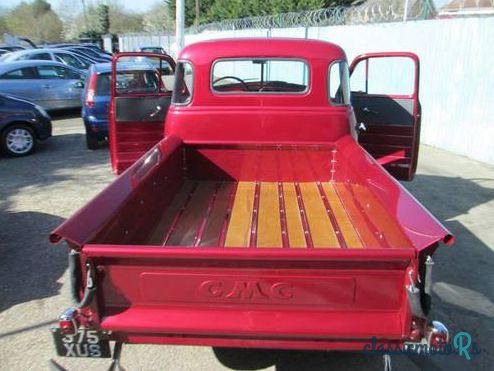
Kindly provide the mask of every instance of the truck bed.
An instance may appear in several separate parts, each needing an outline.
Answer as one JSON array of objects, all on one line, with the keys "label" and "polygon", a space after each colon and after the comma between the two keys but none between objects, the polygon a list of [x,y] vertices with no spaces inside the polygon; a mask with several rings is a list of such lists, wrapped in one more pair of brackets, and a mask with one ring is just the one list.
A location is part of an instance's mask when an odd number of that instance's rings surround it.
[{"label": "truck bed", "polygon": [[410,247],[410,243],[395,221],[366,187],[341,182],[233,182],[198,181],[186,180],[182,185],[170,205],[165,209],[147,243],[151,245],[221,247],[238,247],[333,248],[395,247],[399,248]]},{"label": "truck bed", "polygon": [[442,239],[449,243],[451,237],[437,221],[407,192],[379,166],[350,138],[334,144],[314,145],[255,145],[184,143],[174,136],[162,141],[75,215],[55,230],[51,237],[54,242],[64,238],[70,243],[80,246],[87,244],[168,246],[173,247],[327,249],[391,249],[414,248],[421,250]]},{"label": "truck bed", "polygon": [[360,349],[372,336],[397,342],[409,337],[411,316],[405,291],[418,254],[435,248],[440,240],[451,243],[451,236],[412,196],[350,138],[331,144],[306,144],[292,145],[185,143],[176,137],[167,137],[119,177],[107,188],[51,234],[52,241],[65,240],[95,267],[98,297],[92,308],[99,327],[112,332],[112,338],[134,343],[190,344],[294,348],[299,349]]}]

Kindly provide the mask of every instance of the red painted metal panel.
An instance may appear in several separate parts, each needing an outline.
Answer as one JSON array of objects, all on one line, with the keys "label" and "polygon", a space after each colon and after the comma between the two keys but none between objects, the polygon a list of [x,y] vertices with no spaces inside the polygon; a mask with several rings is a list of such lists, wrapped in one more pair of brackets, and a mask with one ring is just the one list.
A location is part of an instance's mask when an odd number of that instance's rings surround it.
[{"label": "red painted metal panel", "polygon": [[[200,307],[202,303],[240,305],[244,303],[248,306],[257,305],[273,306],[288,305],[292,308],[296,307],[307,310],[314,310],[318,307],[336,307],[341,306],[347,308],[354,303],[355,277],[338,277],[333,275],[313,276],[306,274],[302,276],[290,275],[285,273],[273,274],[265,273],[261,274],[256,271],[242,270],[241,274],[222,274],[205,270],[192,272],[171,270],[161,272],[144,272],[139,275],[141,295],[144,302],[153,304],[182,305],[193,307]],[[180,287],[174,284],[180,280]]]},{"label": "red painted metal panel", "polygon": [[280,338],[284,341],[287,337],[296,340],[354,340],[369,339],[374,336],[380,339],[400,340],[409,336],[401,331],[401,317],[398,313],[382,312],[357,313],[353,312],[321,312],[313,311],[305,313],[298,311],[287,311],[276,313],[271,312],[253,311],[246,312],[226,309],[218,310],[200,311],[182,307],[166,310],[162,310],[151,307],[137,307],[103,318],[101,325],[103,329],[119,332],[135,334],[139,333],[153,335],[158,333],[174,335],[181,338],[182,334],[196,336],[227,336],[232,339],[237,339],[250,336],[262,342],[263,338]]},{"label": "red painted metal panel", "polygon": [[[72,216],[53,231],[50,235],[50,240],[55,243],[60,241],[62,238],[80,247],[87,243],[105,228],[108,224],[122,209],[131,197],[139,194],[139,188],[136,182],[135,174],[140,173],[142,178],[137,182],[144,181],[151,173],[157,174],[156,170],[166,173],[167,179],[162,179],[154,186],[152,182],[147,183],[152,185],[155,191],[153,192],[147,192],[147,197],[154,201],[155,193],[159,186],[165,186],[173,180],[178,181],[182,176],[175,171],[179,170],[170,162],[163,169],[158,164],[154,167],[147,169],[145,162],[147,157],[145,155],[141,160],[137,162],[129,169]],[[161,154],[159,158],[162,164],[171,158],[181,145],[181,139],[171,136],[161,142],[158,147]],[[143,168],[147,171],[145,173],[141,172]],[[145,191],[142,195],[146,195]]]}]

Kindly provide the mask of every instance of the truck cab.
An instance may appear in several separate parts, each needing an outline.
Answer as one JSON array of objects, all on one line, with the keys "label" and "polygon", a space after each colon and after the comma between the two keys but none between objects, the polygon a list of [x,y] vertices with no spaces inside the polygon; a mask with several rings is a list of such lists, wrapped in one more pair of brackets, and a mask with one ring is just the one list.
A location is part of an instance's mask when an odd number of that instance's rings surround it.
[{"label": "truck cab", "polygon": [[[295,349],[360,350],[373,339],[400,346],[408,342],[434,344],[447,340],[447,329],[429,320],[432,256],[440,244],[452,244],[453,236],[393,177],[410,180],[415,172],[420,121],[418,94],[418,58],[412,53],[368,54],[359,57],[349,66],[344,52],[338,45],[314,40],[276,39],[237,39],[200,42],[184,48],[178,58],[171,101],[164,126],[163,138],[97,196],[50,234],[52,242],[67,241],[70,251],[74,306],[65,311],[59,327],[54,332],[59,354],[68,356],[61,345],[77,341],[65,335],[90,330],[103,349],[110,339],[119,342]],[[130,101],[114,95],[112,120],[117,133],[126,114],[150,116],[162,112],[161,92]],[[404,62],[412,75],[378,84],[370,80],[381,70],[384,77],[402,75]],[[358,90],[353,91],[351,78],[358,73]],[[131,120],[137,131],[140,120]]]}]

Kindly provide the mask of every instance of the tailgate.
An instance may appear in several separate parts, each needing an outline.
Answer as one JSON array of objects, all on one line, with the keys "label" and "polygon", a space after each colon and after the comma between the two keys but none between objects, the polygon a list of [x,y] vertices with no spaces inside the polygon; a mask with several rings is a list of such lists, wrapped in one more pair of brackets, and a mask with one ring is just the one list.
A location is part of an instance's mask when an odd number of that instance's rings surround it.
[{"label": "tailgate", "polygon": [[129,339],[133,336],[183,336],[258,339],[368,339],[374,336],[389,339],[402,339],[409,331],[409,314],[404,287],[407,269],[413,264],[415,249],[307,249],[296,251],[288,249],[229,249],[165,248],[161,246],[126,246],[86,245],[82,252],[96,265],[100,317],[102,327]]}]

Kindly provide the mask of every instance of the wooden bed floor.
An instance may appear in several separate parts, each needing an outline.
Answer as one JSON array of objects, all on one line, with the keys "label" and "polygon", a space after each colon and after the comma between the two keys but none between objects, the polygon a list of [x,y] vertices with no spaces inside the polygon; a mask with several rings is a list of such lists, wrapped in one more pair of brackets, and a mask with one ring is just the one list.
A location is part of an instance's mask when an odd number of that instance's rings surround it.
[{"label": "wooden bed floor", "polygon": [[399,248],[410,247],[410,243],[394,219],[366,187],[353,184],[329,182],[228,182],[186,181],[161,218],[149,243],[173,246],[210,246],[271,248],[275,247],[298,248]]}]

